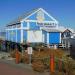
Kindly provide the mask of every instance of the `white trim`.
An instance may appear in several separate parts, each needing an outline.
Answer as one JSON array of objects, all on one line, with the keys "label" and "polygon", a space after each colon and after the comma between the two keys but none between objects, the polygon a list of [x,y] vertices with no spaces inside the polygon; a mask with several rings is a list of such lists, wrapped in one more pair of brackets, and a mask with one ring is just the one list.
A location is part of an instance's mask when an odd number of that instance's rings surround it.
[{"label": "white trim", "polygon": [[[47,44],[49,44],[49,33],[47,33]],[[46,37],[46,36],[45,35],[45,37]]]},{"label": "white trim", "polygon": [[28,16],[21,20],[21,22],[25,21],[25,20],[36,13],[40,10],[41,10],[47,15],[54,21],[57,23],[59,22],[44,10],[45,9],[40,8],[38,9],[34,12],[32,13]]},{"label": "white trim", "polygon": [[[42,21],[42,23],[54,23],[59,24],[55,21]],[[26,22],[39,22],[36,20],[23,20]]]},{"label": "white trim", "polygon": [[11,30],[16,30],[16,28],[12,29],[6,29],[10,31]]},{"label": "white trim", "polygon": [[25,29],[29,29],[30,27],[29,22],[27,22],[27,28],[23,28]]},{"label": "white trim", "polygon": [[56,24],[57,22],[57,26],[55,27],[59,28],[58,27],[59,22],[53,17],[43,9],[41,8],[42,11],[51,18],[54,22],[53,23],[55,22]]},{"label": "white trim", "polygon": [[25,18],[21,20],[21,22],[25,20],[31,16],[33,15],[41,9],[39,8],[38,10],[32,13],[28,16]]},{"label": "white trim", "polygon": [[60,34],[60,44],[61,42],[61,32]]},{"label": "white trim", "polygon": [[50,17],[50,18],[58,23],[58,21],[45,11],[44,9],[40,8],[44,13]]},{"label": "white trim", "polygon": [[[11,41],[13,41],[13,37],[11,37]],[[11,32],[13,33],[13,29]]]},{"label": "white trim", "polygon": [[16,42],[18,42],[17,37],[17,26],[16,29]]},{"label": "white trim", "polygon": [[23,43],[23,22],[21,22],[21,43]]},{"label": "white trim", "polygon": [[[26,42],[28,43],[29,42],[28,37],[29,32],[27,30],[27,38]],[[30,28],[29,23],[28,21],[27,23],[27,28],[29,29]]]},{"label": "white trim", "polygon": [[[13,41],[13,36],[12,38],[11,36],[11,41]],[[10,32],[13,33],[13,30]],[[13,26],[10,27],[13,28]],[[12,36],[12,34],[10,35]]]},{"label": "white trim", "polygon": [[6,30],[17,30],[15,29],[19,30],[18,29],[22,30],[23,29],[28,30],[29,28],[29,21],[27,21],[27,27],[23,27],[23,22],[21,22],[21,27],[19,28],[17,28],[17,26],[14,28],[10,28],[12,29],[7,28]]},{"label": "white trim", "polygon": [[22,27],[24,28],[20,28],[8,29],[6,30],[17,30],[15,29],[19,30],[23,29],[28,30],[30,28]]}]

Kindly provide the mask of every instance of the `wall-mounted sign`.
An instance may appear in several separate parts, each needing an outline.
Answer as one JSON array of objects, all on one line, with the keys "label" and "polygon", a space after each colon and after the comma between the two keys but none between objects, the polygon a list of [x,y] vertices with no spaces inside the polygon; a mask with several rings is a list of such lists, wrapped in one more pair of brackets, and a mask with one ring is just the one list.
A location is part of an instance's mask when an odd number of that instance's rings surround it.
[{"label": "wall-mounted sign", "polygon": [[57,26],[57,24],[55,23],[37,23],[37,25],[39,25],[41,27],[52,28],[56,28]]}]

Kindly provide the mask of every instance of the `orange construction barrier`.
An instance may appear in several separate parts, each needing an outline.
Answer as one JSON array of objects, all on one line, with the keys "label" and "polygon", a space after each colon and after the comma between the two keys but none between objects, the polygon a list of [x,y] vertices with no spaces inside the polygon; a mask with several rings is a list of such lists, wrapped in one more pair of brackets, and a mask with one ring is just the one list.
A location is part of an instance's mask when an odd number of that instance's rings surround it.
[{"label": "orange construction barrier", "polygon": [[16,50],[16,55],[15,53],[16,57],[16,64],[20,63],[19,62],[19,52],[20,51]]},{"label": "orange construction barrier", "polygon": [[53,52],[50,56],[50,72],[53,73],[54,73],[55,69],[54,71],[55,64],[54,66],[54,56]]}]

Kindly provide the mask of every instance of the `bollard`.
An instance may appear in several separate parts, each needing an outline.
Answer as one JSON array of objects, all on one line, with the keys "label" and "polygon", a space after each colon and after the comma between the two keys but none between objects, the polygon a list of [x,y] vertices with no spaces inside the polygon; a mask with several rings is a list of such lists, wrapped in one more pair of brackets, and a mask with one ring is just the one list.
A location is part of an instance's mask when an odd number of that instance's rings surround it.
[{"label": "bollard", "polygon": [[53,52],[50,56],[50,70],[51,74],[54,73],[55,69],[54,71],[54,56]]},{"label": "bollard", "polygon": [[16,55],[15,53],[16,59],[16,64],[19,64],[19,52],[16,48]]},{"label": "bollard", "polygon": [[62,61],[63,60],[59,59],[58,68],[59,66],[59,72],[63,71],[62,70]]}]

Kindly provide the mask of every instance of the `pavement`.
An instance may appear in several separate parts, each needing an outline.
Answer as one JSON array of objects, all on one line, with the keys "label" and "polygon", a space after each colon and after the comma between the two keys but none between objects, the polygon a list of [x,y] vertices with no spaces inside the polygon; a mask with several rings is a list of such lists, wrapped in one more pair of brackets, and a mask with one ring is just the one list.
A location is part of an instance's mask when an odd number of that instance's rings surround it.
[{"label": "pavement", "polygon": [[[50,75],[49,72],[43,72],[44,73],[36,72],[36,71],[33,71],[32,67],[31,67],[31,65],[21,63],[17,64],[15,63],[15,59],[13,59],[9,57],[9,54],[3,52],[2,53],[0,52],[0,57],[2,57],[3,59],[0,59],[0,75]],[[6,58],[4,56],[6,56]],[[3,55],[5,55],[3,56]],[[3,57],[4,57],[4,58]]]}]

